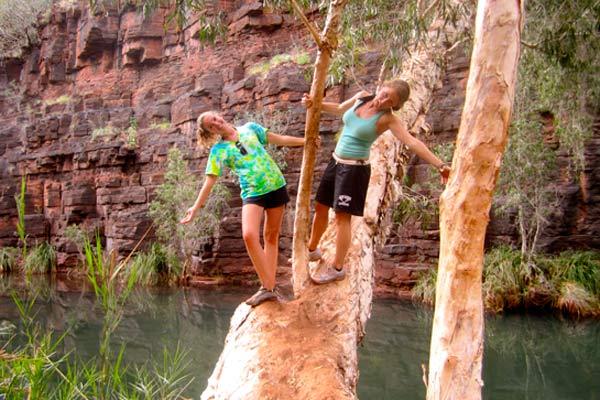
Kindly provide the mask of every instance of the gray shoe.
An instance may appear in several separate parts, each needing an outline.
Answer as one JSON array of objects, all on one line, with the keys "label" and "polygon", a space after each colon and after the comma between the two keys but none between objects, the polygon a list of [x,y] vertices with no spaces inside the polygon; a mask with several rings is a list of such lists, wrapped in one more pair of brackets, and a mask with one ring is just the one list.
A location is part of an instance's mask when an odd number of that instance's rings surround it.
[{"label": "gray shoe", "polygon": [[317,284],[325,284],[336,281],[340,281],[344,279],[346,275],[345,269],[337,270],[336,268],[329,266],[326,271],[319,275],[314,277],[310,275],[312,281]]},{"label": "gray shoe", "polygon": [[309,262],[317,261],[321,259],[322,258],[322,254],[320,248],[317,247],[315,250],[311,251],[309,250],[308,254],[308,258]]},{"label": "gray shoe", "polygon": [[245,301],[245,303],[253,307],[257,306],[266,301],[275,300],[279,299],[277,293],[273,290],[269,290],[261,286],[261,288],[252,296]]}]

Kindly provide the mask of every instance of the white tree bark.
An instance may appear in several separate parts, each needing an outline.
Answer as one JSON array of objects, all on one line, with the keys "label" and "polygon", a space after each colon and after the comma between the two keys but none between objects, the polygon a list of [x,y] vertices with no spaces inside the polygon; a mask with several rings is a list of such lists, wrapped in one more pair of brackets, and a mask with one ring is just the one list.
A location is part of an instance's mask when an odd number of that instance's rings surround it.
[{"label": "white tree bark", "polygon": [[466,97],[449,184],[442,195],[440,207],[440,254],[436,293],[436,304],[431,344],[427,400],[447,399],[464,400],[481,399],[482,378],[483,330],[482,276],[484,241],[492,198],[507,138],[513,101],[519,53],[523,3],[518,0],[479,0],[477,13],[475,41],[471,62]]}]

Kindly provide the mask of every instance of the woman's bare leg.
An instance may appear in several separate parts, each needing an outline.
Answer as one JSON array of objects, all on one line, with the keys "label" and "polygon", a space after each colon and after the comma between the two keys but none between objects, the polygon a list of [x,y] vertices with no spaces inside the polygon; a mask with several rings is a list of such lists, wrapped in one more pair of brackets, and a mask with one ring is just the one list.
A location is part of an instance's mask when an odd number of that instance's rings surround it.
[{"label": "woman's bare leg", "polygon": [[308,244],[308,248],[310,251],[315,250],[318,246],[321,239],[328,225],[328,214],[330,207],[316,201],[315,210],[311,231],[311,235]]},{"label": "woman's bare leg", "polygon": [[344,265],[344,261],[350,246],[352,233],[351,230],[351,219],[352,215],[344,212],[336,212],[335,216],[336,228],[336,252],[334,260],[334,267],[337,269],[341,269]]},{"label": "woman's bare leg", "polygon": [[264,253],[266,261],[266,273],[264,286],[267,288],[271,288],[275,286],[276,278],[276,273],[278,264],[279,236],[285,208],[284,204],[282,206],[274,208],[266,209],[266,216],[263,229],[264,249]]},{"label": "woman's bare leg", "polygon": [[274,280],[269,279],[269,271],[268,262],[263,248],[260,243],[260,234],[259,230],[264,208],[254,204],[247,204],[242,207],[242,234],[245,245],[254,267],[263,286],[271,291],[274,286]]}]

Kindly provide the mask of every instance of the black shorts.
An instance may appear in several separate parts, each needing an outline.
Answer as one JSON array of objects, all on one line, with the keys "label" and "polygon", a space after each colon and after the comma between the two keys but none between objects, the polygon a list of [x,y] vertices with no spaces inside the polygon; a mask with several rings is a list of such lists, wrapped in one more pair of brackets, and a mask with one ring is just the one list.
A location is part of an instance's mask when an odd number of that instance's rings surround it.
[{"label": "black shorts", "polygon": [[362,216],[363,214],[367,191],[369,183],[371,169],[369,164],[359,165],[349,165],[340,163],[332,158],[327,167],[322,178],[316,194],[316,200],[320,203],[332,208],[336,211],[345,212],[357,216]]},{"label": "black shorts", "polygon": [[243,205],[250,204],[255,204],[260,206],[266,209],[275,208],[284,205],[288,203],[290,199],[285,184],[283,187],[262,195],[250,197],[243,199]]}]

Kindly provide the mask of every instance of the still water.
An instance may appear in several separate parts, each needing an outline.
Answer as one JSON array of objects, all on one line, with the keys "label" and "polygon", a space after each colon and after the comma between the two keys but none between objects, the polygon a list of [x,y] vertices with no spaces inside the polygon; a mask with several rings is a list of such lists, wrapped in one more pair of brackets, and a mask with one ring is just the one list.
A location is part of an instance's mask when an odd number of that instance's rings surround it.
[{"label": "still water", "polygon": [[[600,399],[600,322],[591,320],[580,322],[567,321],[550,316],[528,315],[487,317],[484,365],[484,399],[578,399],[593,400]],[[208,290],[195,289],[147,290],[133,292],[124,318],[113,337],[116,349],[122,343],[126,344],[125,358],[127,363],[141,363],[152,358],[160,360],[163,349],[173,350],[178,345],[187,352],[191,366],[188,372],[195,378],[186,395],[198,399],[222,349],[223,342],[229,327],[229,320],[238,304],[252,292],[246,289],[229,288]],[[432,310],[406,302],[380,300],[373,304],[372,317],[367,326],[367,337],[359,349],[360,365],[359,398],[364,400],[405,399],[424,399],[421,364],[427,364],[432,316]],[[82,360],[97,355],[102,319],[91,294],[67,290],[64,284],[43,282],[28,289],[37,292],[36,318],[45,328],[60,332],[68,331],[61,350],[75,352]],[[18,326],[19,314],[11,298],[6,295],[9,285],[0,278],[0,324],[14,323]]]}]

